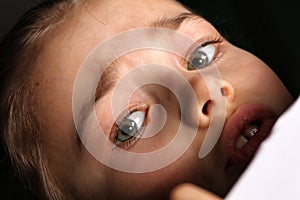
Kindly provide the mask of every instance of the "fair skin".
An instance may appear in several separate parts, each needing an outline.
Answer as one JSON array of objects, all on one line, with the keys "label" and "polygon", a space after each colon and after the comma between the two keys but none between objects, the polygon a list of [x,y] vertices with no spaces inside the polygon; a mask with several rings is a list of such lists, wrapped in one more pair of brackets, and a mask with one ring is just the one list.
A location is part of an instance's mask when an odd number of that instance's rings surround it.
[{"label": "fair skin", "polygon": [[194,185],[185,183],[186,184],[181,184],[175,188],[174,189],[171,194],[170,197],[171,200],[221,200],[221,198],[212,193]]},{"label": "fair skin", "polygon": [[[91,50],[104,40],[118,33],[135,28],[142,28],[157,18],[167,16],[171,17],[191,12],[173,0],[151,0],[141,1],[119,0],[117,1],[89,2],[86,7],[82,6],[76,13],[65,21],[58,31],[48,36],[44,42],[44,46],[36,62],[32,79],[36,84],[36,95],[40,97],[38,104],[42,112],[40,114],[44,122],[42,139],[45,145],[50,167],[54,175],[74,191],[79,199],[135,199],[167,199],[172,189],[180,183],[188,182],[200,186],[220,195],[225,195],[247,165],[253,155],[249,155],[227,168],[231,155],[231,150],[224,150],[227,137],[225,131],[212,151],[205,158],[199,159],[198,155],[201,144],[210,124],[210,114],[213,104],[207,88],[197,72],[187,70],[185,65],[178,68],[176,56],[162,51],[143,50],[130,53],[125,56],[129,62],[121,66],[116,65],[119,69],[118,77],[124,77],[127,72],[142,64],[152,63],[167,66],[179,72],[189,81],[197,96],[199,112],[191,112],[191,118],[199,120],[198,134],[191,145],[179,159],[162,169],[146,173],[128,173],[112,169],[95,159],[81,143],[75,130],[72,113],[72,93],[76,74],[81,64]],[[224,83],[226,106],[226,125],[237,109],[245,105],[254,104],[264,105],[273,112],[272,118],[278,117],[292,101],[292,98],[275,74],[261,61],[253,55],[234,46],[223,39],[213,44],[217,50],[215,57],[218,68]],[[167,144],[176,132],[180,119],[178,112],[178,101],[164,88],[155,85],[139,89],[130,98],[129,107],[137,102],[145,103],[149,108],[155,103],[165,106],[168,118],[164,127],[159,134],[146,140],[141,139],[125,150],[133,152],[144,152],[156,150]],[[196,41],[202,43],[219,34],[210,23],[199,17],[184,21],[177,31]],[[96,102],[97,112],[99,123],[109,138],[114,122],[112,111],[109,106],[114,95],[111,90],[101,100]],[[268,120],[269,115],[260,120]]]}]

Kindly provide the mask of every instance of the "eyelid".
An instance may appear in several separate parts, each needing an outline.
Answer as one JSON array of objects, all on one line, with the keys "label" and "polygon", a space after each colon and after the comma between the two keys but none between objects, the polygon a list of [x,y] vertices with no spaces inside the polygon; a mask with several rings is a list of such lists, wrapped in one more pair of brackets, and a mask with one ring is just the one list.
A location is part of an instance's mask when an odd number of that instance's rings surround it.
[{"label": "eyelid", "polygon": [[[138,136],[141,136],[146,125],[148,120],[147,119],[148,115],[149,105],[148,105],[144,103],[138,103],[133,106],[129,106],[127,110],[122,113],[121,114],[116,120],[116,121],[112,127],[112,128],[109,135],[110,141],[113,143],[114,147],[118,147],[124,149],[128,149],[136,143],[140,137]],[[120,130],[119,127],[124,119],[129,115],[137,111],[141,111],[145,112],[145,117],[141,127],[139,131],[138,132],[136,137],[133,137],[128,140],[123,142],[119,141],[119,142],[114,140],[116,140],[117,132]]]},{"label": "eyelid", "polygon": [[133,103],[126,108],[126,110],[125,110],[116,118],[116,122],[114,123],[119,124],[121,120],[125,118],[127,116],[134,112],[139,111],[145,111],[149,109],[149,105],[145,103],[141,103],[139,102],[137,103]]},{"label": "eyelid", "polygon": [[219,49],[220,43],[221,43],[225,40],[224,39],[220,34],[216,34],[215,36],[211,36],[204,38],[202,38],[198,40],[188,48],[183,59],[183,66],[186,66],[188,62],[189,59],[188,59],[193,51],[200,46],[204,47],[210,44],[214,44],[216,48],[214,57],[212,58],[214,59],[216,58],[219,52],[220,48]]}]

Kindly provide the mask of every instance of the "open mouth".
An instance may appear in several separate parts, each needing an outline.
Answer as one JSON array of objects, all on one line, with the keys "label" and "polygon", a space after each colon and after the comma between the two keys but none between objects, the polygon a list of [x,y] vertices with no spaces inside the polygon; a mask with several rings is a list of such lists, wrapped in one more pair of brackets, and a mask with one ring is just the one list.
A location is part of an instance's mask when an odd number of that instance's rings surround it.
[{"label": "open mouth", "polygon": [[252,137],[257,133],[260,127],[260,123],[254,122],[256,123],[251,124],[246,126],[245,130],[239,135],[234,146],[237,151],[247,144]]},{"label": "open mouth", "polygon": [[247,104],[238,108],[226,124],[223,132],[221,141],[222,145],[223,152],[226,158],[227,162],[226,168],[236,164],[244,164],[251,161],[261,143],[269,136],[273,126],[277,118],[275,114],[270,108],[265,105],[259,104]]}]

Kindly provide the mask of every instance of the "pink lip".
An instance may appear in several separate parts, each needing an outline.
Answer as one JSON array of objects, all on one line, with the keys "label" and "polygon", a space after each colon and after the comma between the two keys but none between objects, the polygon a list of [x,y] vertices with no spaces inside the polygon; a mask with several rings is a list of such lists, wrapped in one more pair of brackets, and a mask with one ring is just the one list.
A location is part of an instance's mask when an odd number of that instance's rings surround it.
[{"label": "pink lip", "polygon": [[[270,108],[265,105],[261,104],[247,104],[239,107],[234,113],[226,124],[221,138],[221,143],[224,155],[227,162],[226,168],[236,164],[241,164],[249,162],[253,157],[259,146],[269,135],[274,124],[277,118],[275,114]],[[247,126],[254,123],[259,124],[259,129],[257,133],[241,148],[237,150],[235,148],[235,143],[238,138],[244,131]]]}]

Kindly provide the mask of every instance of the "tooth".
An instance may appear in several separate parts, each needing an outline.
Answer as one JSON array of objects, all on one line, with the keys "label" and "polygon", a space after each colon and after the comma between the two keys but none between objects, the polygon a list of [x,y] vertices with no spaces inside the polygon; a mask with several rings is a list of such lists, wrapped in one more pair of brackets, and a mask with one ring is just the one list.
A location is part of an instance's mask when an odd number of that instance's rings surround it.
[{"label": "tooth", "polygon": [[246,129],[243,134],[245,138],[249,139],[254,136],[257,131],[258,131],[258,127],[255,125],[249,125]]},{"label": "tooth", "polygon": [[240,135],[237,140],[235,144],[235,149],[237,150],[244,146],[248,141],[243,135]]}]

